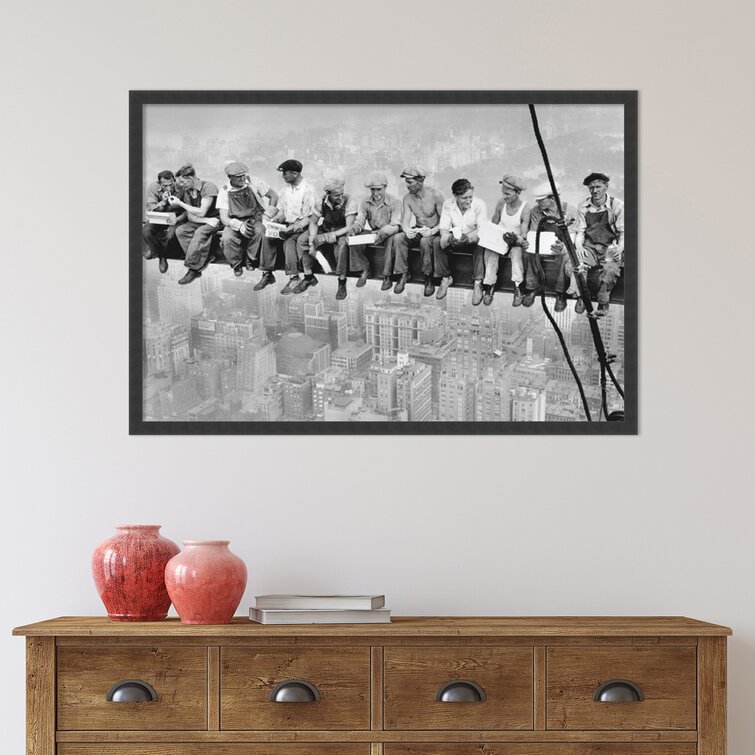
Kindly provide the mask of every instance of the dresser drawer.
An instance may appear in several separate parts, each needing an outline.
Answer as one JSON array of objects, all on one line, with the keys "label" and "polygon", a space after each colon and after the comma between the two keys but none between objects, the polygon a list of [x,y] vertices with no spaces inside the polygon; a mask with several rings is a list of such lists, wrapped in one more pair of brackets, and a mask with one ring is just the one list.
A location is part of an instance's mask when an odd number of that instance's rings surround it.
[{"label": "dresser drawer", "polygon": [[[275,730],[279,729],[330,730],[336,729],[365,730],[370,729],[370,649],[333,647],[274,649],[231,647],[221,648],[220,722],[223,730]],[[313,686],[320,699],[310,702],[273,702],[269,697],[280,684],[303,681]],[[285,689],[279,696],[286,697]]]},{"label": "dresser drawer", "polygon": [[[519,648],[454,647],[450,648],[404,648],[386,647],[384,654],[384,724],[386,729],[429,730],[448,729],[456,730],[475,729],[533,729],[533,651],[531,647]],[[456,681],[475,683],[485,695],[482,702],[445,702],[435,699],[447,684]],[[457,687],[456,692],[473,694],[473,689]]]},{"label": "dresser drawer", "polygon": [[294,743],[290,744],[248,744],[244,743],[210,744],[193,743],[189,744],[104,744],[58,744],[58,755],[370,755],[370,744],[329,743],[317,744]]},{"label": "dresser drawer", "polygon": [[[200,647],[117,646],[94,643],[89,645],[59,647],[57,654],[57,727],[61,730],[194,730],[207,728],[207,649]],[[106,697],[114,686],[125,681],[140,681],[151,687],[158,699],[142,702],[107,701]]]},{"label": "dresser drawer", "polygon": [[387,744],[384,749],[384,755],[696,755],[696,744],[595,744],[585,743],[521,744],[495,743],[487,744],[474,743],[452,744]]},{"label": "dresser drawer", "polygon": [[58,755],[370,755],[370,744],[241,744],[200,744],[192,742],[191,744],[104,744],[90,745],[64,744],[58,745]]},{"label": "dresser drawer", "polygon": [[[550,647],[547,652],[547,728],[561,730],[575,730],[696,729],[696,647],[690,645],[638,646],[587,647]],[[600,702],[592,699],[602,684],[616,680],[631,682],[641,690],[644,699],[638,702]]]}]

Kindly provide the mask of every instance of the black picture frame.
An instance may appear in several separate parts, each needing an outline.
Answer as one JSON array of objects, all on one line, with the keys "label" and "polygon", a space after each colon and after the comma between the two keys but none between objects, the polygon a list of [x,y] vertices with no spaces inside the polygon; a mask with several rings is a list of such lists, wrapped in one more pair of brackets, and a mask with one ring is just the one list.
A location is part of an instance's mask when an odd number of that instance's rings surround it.
[{"label": "black picture frame", "polygon": [[[593,91],[130,91],[129,105],[129,434],[134,435],[244,435],[248,434],[351,435],[355,434],[468,435],[637,435],[638,426],[638,91]],[[147,181],[143,173],[144,106],[155,105],[228,105],[341,104],[430,105],[444,104],[571,105],[622,105],[624,109],[625,204],[624,323],[624,420],[617,422],[319,422],[217,422],[144,421],[143,416],[143,392],[142,363],[143,354],[142,321],[143,269],[142,244],[143,191]]]}]

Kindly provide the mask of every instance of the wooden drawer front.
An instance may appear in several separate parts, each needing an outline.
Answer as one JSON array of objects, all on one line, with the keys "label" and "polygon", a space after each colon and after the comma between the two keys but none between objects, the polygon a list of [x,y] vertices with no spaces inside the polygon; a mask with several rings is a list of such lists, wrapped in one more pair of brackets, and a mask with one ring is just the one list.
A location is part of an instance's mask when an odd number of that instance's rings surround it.
[{"label": "wooden drawer front", "polygon": [[[98,644],[90,647],[64,646],[57,648],[57,704],[58,730],[195,730],[207,728],[207,649],[202,647],[115,646]],[[113,685],[124,680],[142,680],[153,687],[159,698],[154,702],[107,702],[105,697]]]},{"label": "wooden drawer front", "polygon": [[[547,653],[547,728],[575,730],[696,729],[696,646],[640,646],[606,647],[550,647]],[[600,685],[611,680],[625,680],[637,684],[646,698],[640,702],[595,702],[592,697]]]},{"label": "wooden drawer front", "polygon": [[[385,648],[384,663],[384,724],[386,729],[420,729],[533,729],[533,648],[422,648]],[[453,680],[464,680],[474,682],[482,688],[488,698],[483,702],[453,703],[435,701],[436,693],[442,685]]]},{"label": "wooden drawer front", "polygon": [[[288,650],[276,650],[223,647],[221,651],[221,729],[276,730],[370,729],[370,648],[292,648]],[[288,680],[303,680],[313,685],[321,696],[318,702],[286,703],[269,701],[269,696],[275,686]]]},{"label": "wooden drawer front", "polygon": [[189,744],[102,744],[60,744],[57,749],[58,755],[370,755],[370,744],[305,744],[301,743],[287,744],[248,744],[244,743],[212,744],[193,743]]},{"label": "wooden drawer front", "polygon": [[584,743],[562,744],[558,743],[548,744],[495,744],[465,743],[463,744],[387,744],[384,749],[384,755],[696,755],[696,744],[594,744]]}]

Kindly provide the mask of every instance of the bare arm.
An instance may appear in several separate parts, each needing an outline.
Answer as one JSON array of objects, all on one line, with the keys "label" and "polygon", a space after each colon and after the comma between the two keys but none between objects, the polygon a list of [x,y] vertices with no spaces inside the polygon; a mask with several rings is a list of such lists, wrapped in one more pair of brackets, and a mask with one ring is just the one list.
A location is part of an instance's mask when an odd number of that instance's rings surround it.
[{"label": "bare arm", "polygon": [[187,211],[189,219],[194,222],[202,222],[205,216],[210,209],[215,198],[214,196],[208,196],[201,199],[200,207],[196,207],[186,203],[185,203],[176,197],[171,198],[171,205],[175,207],[181,207]]},{"label": "bare arm", "polygon": [[504,203],[504,199],[500,199],[497,203],[492,217],[492,223],[496,224],[496,225],[500,223],[501,216]]}]

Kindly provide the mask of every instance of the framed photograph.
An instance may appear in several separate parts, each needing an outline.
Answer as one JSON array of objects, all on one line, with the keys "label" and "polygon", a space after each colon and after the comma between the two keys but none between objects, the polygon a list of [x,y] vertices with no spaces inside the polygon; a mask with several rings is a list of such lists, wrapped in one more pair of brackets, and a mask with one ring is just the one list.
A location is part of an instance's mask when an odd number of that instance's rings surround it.
[{"label": "framed photograph", "polygon": [[232,91],[133,91],[130,96],[130,433],[135,434],[636,434],[638,430],[637,92],[630,91]]}]

